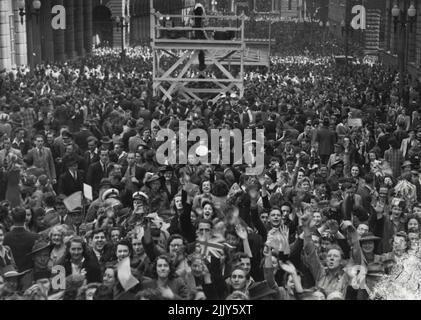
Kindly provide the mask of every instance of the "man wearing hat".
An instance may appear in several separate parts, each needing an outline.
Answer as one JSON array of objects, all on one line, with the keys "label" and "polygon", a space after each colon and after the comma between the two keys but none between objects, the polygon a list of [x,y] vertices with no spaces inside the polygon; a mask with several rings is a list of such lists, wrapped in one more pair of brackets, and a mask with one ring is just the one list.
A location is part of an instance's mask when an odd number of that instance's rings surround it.
[{"label": "man wearing hat", "polygon": [[85,174],[82,170],[78,170],[78,164],[77,159],[70,155],[66,155],[63,160],[66,170],[58,179],[58,193],[68,196],[76,192],[83,190],[83,186]]},{"label": "man wearing hat", "polygon": [[334,153],[330,155],[329,159],[327,164],[329,172],[332,173],[331,171],[333,163],[334,164],[339,162],[337,161],[344,161],[344,148],[342,144],[336,143],[335,142],[334,149]]},{"label": "man wearing hat", "polygon": [[32,286],[34,282],[43,279],[49,279],[51,276],[51,260],[50,256],[53,245],[45,239],[41,238],[35,242],[31,252],[29,253],[27,258],[32,260],[35,266],[21,278],[22,290],[25,290],[31,286]]},{"label": "man wearing hat", "polygon": [[416,129],[413,127],[411,127],[408,132],[409,136],[409,137],[402,140],[400,149],[404,158],[407,159],[408,159],[408,152],[414,144],[416,140]]},{"label": "man wearing hat", "polygon": [[167,194],[162,187],[163,178],[159,174],[155,173],[146,173],[144,180],[144,185],[141,189],[149,198],[152,212],[158,212],[162,210],[170,209],[170,203],[168,199],[168,195]]},{"label": "man wearing hat", "polygon": [[100,153],[100,160],[97,162],[90,165],[88,169],[86,180],[87,184],[91,186],[93,190],[93,196],[97,198],[99,190],[101,179],[108,177],[110,171],[109,162],[109,150],[101,148]]},{"label": "man wearing hat", "polygon": [[174,178],[174,169],[172,166],[168,165],[166,166],[160,167],[159,170],[160,174],[163,176],[164,180],[164,190],[166,191],[169,201],[171,202],[176,194],[178,193],[178,186],[179,186],[177,182]]},{"label": "man wearing hat", "polygon": [[143,139],[143,132],[145,129],[146,128],[143,123],[137,123],[136,126],[137,133],[136,135],[129,138],[128,143],[129,151],[132,152],[136,152],[139,145],[143,143],[143,144],[147,145],[147,144]]},{"label": "man wearing hat", "polygon": [[12,297],[10,296],[14,296],[18,297],[18,295],[23,291],[21,290],[20,289],[20,281],[21,277],[26,273],[24,272],[18,272],[13,265],[8,265],[3,269],[3,273],[1,276],[4,280],[4,287],[3,287],[1,292],[0,293],[0,300],[6,299]]},{"label": "man wearing hat", "polygon": [[100,141],[101,145],[101,148],[108,150],[112,149],[111,148],[111,146],[113,142],[108,136],[103,137]]}]

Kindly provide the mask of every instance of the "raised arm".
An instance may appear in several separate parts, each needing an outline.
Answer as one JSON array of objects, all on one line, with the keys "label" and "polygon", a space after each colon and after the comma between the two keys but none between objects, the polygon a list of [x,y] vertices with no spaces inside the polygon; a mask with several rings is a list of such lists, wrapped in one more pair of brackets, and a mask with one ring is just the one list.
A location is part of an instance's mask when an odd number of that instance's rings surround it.
[{"label": "raised arm", "polygon": [[311,235],[311,226],[312,218],[310,212],[301,217],[303,227],[304,237],[304,259],[308,266],[316,282],[319,278],[323,269],[323,267],[320,261],[313,242]]}]

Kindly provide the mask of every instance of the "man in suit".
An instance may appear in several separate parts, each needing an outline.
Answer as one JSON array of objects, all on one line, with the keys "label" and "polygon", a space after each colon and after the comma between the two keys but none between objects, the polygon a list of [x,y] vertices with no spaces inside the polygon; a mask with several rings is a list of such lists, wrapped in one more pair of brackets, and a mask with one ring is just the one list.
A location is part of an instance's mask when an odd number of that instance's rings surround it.
[{"label": "man in suit", "polygon": [[44,147],[44,137],[38,134],[35,139],[35,148],[31,149],[28,154],[33,160],[34,166],[45,170],[46,173],[53,185],[57,183],[56,177],[56,173],[55,166],[52,154],[49,148]]},{"label": "man in suit", "polygon": [[123,177],[121,182],[125,184],[125,188],[133,192],[138,191],[143,184],[143,180],[145,176],[146,170],[136,164],[135,153],[129,152],[127,155],[127,165],[122,168]]},{"label": "man in suit", "polygon": [[12,212],[13,227],[12,227],[11,231],[6,234],[4,238],[4,245],[10,247],[19,273],[33,268],[33,260],[28,257],[31,252],[35,242],[39,238],[38,234],[27,231],[24,226],[25,222],[26,214],[25,210],[22,208],[15,208]]},{"label": "man in suit", "polygon": [[3,148],[4,149],[0,150],[0,167],[5,165],[5,161],[9,153],[12,153],[18,156],[19,160],[22,160],[22,154],[20,150],[18,149],[13,148],[12,145],[10,138],[6,137],[3,141]]},{"label": "man in suit", "polygon": [[413,145],[414,144],[416,143],[416,136],[415,138],[416,130],[413,128],[412,127],[409,131],[409,137],[402,140],[400,149],[404,158],[408,160],[409,156],[408,152]]},{"label": "man in suit", "polygon": [[87,171],[90,165],[94,163],[99,161],[99,152],[97,146],[97,140],[94,136],[92,136],[87,139],[88,144],[88,149],[84,154],[84,159],[86,167],[85,171]]},{"label": "man in suit", "polygon": [[64,194],[65,196],[69,196],[75,192],[83,190],[83,185],[85,173],[81,170],[78,170],[78,163],[76,158],[72,156],[66,156],[63,161],[67,170],[59,177],[58,182],[58,194]]},{"label": "man in suit", "polygon": [[86,179],[87,183],[91,186],[93,190],[94,196],[98,195],[101,179],[108,177],[109,171],[108,165],[109,163],[109,151],[105,149],[100,149],[100,160],[97,162],[90,165],[88,170]]},{"label": "man in suit", "polygon": [[31,148],[31,144],[29,140],[25,139],[25,129],[21,128],[18,128],[15,132],[15,137],[12,143],[12,148],[19,149],[24,157]]}]

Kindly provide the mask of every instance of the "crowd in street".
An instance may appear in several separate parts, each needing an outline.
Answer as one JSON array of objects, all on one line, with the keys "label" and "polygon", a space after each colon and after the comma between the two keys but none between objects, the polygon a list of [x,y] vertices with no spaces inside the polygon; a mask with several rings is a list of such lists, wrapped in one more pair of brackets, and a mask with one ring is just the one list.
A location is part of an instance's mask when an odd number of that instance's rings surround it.
[{"label": "crowd in street", "polygon": [[[397,75],[379,64],[350,63],[346,65],[334,58],[333,52],[341,53],[341,45],[330,38],[322,47],[318,33],[303,32],[294,44],[278,43],[269,73],[248,70],[245,80],[245,95],[241,99],[235,92],[216,101],[189,101],[178,97],[166,102],[152,96],[152,53],[147,47],[129,48],[123,63],[118,50],[99,48],[89,57],[73,62],[37,66],[32,72],[24,67],[1,75],[0,86],[0,298],[7,300],[260,300],[347,300],[388,299],[391,293],[383,285],[408,256],[419,259],[421,220],[421,120],[418,82],[412,80],[400,90]],[[264,129],[264,172],[257,176],[246,176],[247,164],[199,164],[189,155],[187,164],[165,165],[157,163],[156,152],[162,143],[156,138],[161,129],[178,130],[180,121],[187,121],[189,129]],[[233,157],[233,136],[221,141],[222,151]],[[399,283],[401,289],[409,283],[421,283],[421,278]],[[186,138],[178,134],[177,143]]]}]

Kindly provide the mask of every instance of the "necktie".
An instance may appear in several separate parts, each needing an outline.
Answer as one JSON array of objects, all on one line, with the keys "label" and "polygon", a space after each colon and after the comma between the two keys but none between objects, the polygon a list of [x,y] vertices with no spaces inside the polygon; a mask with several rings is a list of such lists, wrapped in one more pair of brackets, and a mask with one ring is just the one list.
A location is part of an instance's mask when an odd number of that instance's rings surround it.
[{"label": "necktie", "polygon": [[39,152],[39,156],[42,157],[42,149],[39,149],[38,152]]}]

